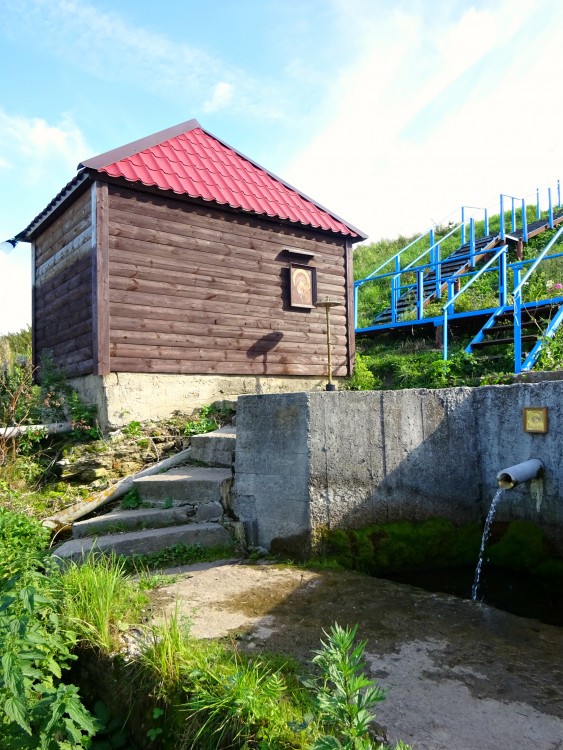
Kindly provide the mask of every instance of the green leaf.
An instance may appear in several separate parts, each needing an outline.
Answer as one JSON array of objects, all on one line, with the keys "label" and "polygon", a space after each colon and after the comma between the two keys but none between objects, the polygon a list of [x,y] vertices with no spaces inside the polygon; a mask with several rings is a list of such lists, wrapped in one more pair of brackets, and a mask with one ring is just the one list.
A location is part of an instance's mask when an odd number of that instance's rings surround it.
[{"label": "green leaf", "polygon": [[49,658],[46,664],[46,668],[59,679],[61,678],[61,671],[60,667],[54,659]]},{"label": "green leaf", "polygon": [[30,735],[32,734],[31,727],[28,721],[28,708],[24,700],[17,697],[9,697],[4,704],[4,711],[6,715],[10,720],[15,722],[26,732]]},{"label": "green leaf", "polygon": [[312,747],[312,750],[342,750],[342,746],[339,740],[332,736],[325,736],[320,738],[316,741]]}]

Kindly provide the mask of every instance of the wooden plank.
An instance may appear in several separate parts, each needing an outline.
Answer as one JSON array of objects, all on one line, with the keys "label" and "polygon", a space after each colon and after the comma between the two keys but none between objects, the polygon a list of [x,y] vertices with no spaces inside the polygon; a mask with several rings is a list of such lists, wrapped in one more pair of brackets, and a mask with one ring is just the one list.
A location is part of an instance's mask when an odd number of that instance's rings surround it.
[{"label": "wooden plank", "polygon": [[[204,314],[201,324],[196,326],[192,321],[177,320],[177,315],[172,315],[172,320],[163,320],[152,318],[138,318],[122,317],[112,314],[112,336],[132,332],[144,331],[157,333],[159,332],[186,335],[195,334],[206,337],[217,337],[231,339],[237,337],[250,340],[255,340],[266,333],[263,328],[240,325],[218,325],[210,324],[209,319]],[[316,326],[313,331],[300,329],[288,330],[284,327],[283,332],[284,341],[296,342],[301,344],[316,343],[320,342],[326,344],[326,332],[319,332]],[[337,344],[346,346],[346,336],[335,336],[331,339]]]},{"label": "wooden plank", "polygon": [[94,247],[94,260],[92,272],[92,321],[94,373],[100,375],[107,375],[110,371],[110,359],[109,352],[110,330],[109,270],[109,229],[108,206],[108,189],[107,184],[96,182],[93,191],[93,209],[95,216],[96,227]]},{"label": "wooden plank", "polygon": [[[120,286],[116,278],[110,285],[110,302],[126,302],[138,305],[145,305],[148,309],[154,305],[165,306],[177,309],[186,315],[192,310],[205,312],[210,315],[219,314],[239,314],[248,317],[254,317],[258,320],[263,319],[264,315],[270,316],[277,315],[281,321],[290,320],[303,320],[298,316],[302,315],[313,320],[318,320],[320,326],[321,310],[315,309],[301,313],[290,311],[282,311],[278,304],[256,306],[240,304],[235,308],[232,303],[225,295],[218,299],[201,299],[194,294],[190,296],[172,293],[162,294],[147,293],[140,291],[129,291],[126,284]],[[331,317],[334,326],[341,325],[345,326],[345,311],[335,307]]]},{"label": "wooden plank", "polygon": [[346,285],[345,299],[347,319],[347,368],[349,377],[353,373],[355,362],[355,337],[354,314],[354,289],[352,245],[350,241],[344,241],[345,265],[345,287]]},{"label": "wooden plank", "polygon": [[63,368],[65,373],[69,377],[77,377],[85,375],[92,374],[92,359],[86,359],[79,363],[67,366]]},{"label": "wooden plank", "polygon": [[37,331],[42,335],[46,333],[54,336],[59,334],[59,332],[73,331],[76,329],[78,335],[87,331],[91,331],[91,316],[87,305],[81,304],[70,310],[70,314],[66,316],[59,316],[52,321],[48,316],[48,311],[43,315],[39,315],[36,327]]},{"label": "wooden plank", "polygon": [[[158,295],[162,293],[171,293],[203,299],[215,298],[228,299],[234,304],[259,304],[263,302],[270,306],[281,307],[284,299],[285,286],[279,278],[270,287],[264,286],[245,285],[240,282],[232,282],[227,279],[221,280],[217,279],[201,278],[190,273],[174,272],[165,273],[157,271],[135,268],[125,273],[122,264],[118,270],[112,265],[111,287],[116,288],[124,288],[130,291],[141,291]],[[323,286],[323,292],[328,293],[327,288]]]},{"label": "wooden plank", "polygon": [[90,225],[89,194],[87,190],[59,217],[44,232],[39,235],[38,240],[41,249],[38,255],[38,262],[43,263],[64,246],[74,239]]},{"label": "wooden plank", "polygon": [[[315,364],[326,364],[326,353],[314,354],[307,353],[305,358],[299,357],[295,352],[279,353],[274,349],[268,353],[243,351],[220,349],[212,349],[203,346],[198,348],[177,346],[117,343],[113,342],[110,345],[110,353],[112,358],[128,357],[133,358],[148,358],[179,361],[239,362],[244,373],[246,362],[267,358],[267,363],[288,364],[310,363]],[[344,347],[333,347],[335,360],[346,358],[346,351]]]},{"label": "wooden plank", "polygon": [[38,293],[42,301],[47,304],[54,301],[78,288],[89,289],[91,277],[91,257],[84,257],[73,266],[67,269],[58,276],[50,279],[48,284],[39,288]]},{"label": "wooden plank", "polygon": [[[112,274],[128,277],[158,278],[164,280],[171,278],[179,279],[184,278],[195,285],[211,287],[214,283],[228,283],[230,288],[244,289],[250,292],[262,290],[270,294],[287,286],[287,277],[288,267],[281,264],[273,264],[265,272],[263,265],[245,261],[243,269],[232,266],[230,258],[217,257],[214,264],[207,262],[209,255],[163,259],[154,255],[130,253],[119,251],[111,254],[110,270]],[[344,277],[338,274],[324,274],[321,268],[316,270],[319,281],[329,294],[344,294]]]},{"label": "wooden plank", "polygon": [[[164,361],[157,358],[112,358],[112,372],[150,373],[199,374],[250,375],[264,375],[303,376],[326,377],[326,365],[296,364],[266,364],[250,361],[246,365],[245,370],[241,371],[240,363],[226,362],[210,362],[206,361],[194,362],[188,362],[181,360],[170,360]],[[334,373],[337,377],[346,375],[346,363],[334,365]]]},{"label": "wooden plank", "polygon": [[[237,235],[230,235],[225,229],[212,231],[198,230],[191,226],[178,225],[163,219],[157,223],[148,217],[124,214],[120,218],[111,213],[110,233],[113,238],[147,243],[151,245],[160,245],[164,247],[189,248],[209,253],[230,254],[241,252],[244,257],[263,256],[271,260],[277,260],[287,266],[289,262],[284,249],[283,243],[270,241],[263,237],[242,238]],[[343,267],[342,255],[338,253],[338,247],[329,244],[323,251],[316,249],[316,264],[329,268],[333,266]]]},{"label": "wooden plank", "polygon": [[181,266],[175,270],[171,269],[164,270],[143,265],[137,265],[111,262],[111,275],[123,278],[148,280],[153,283],[177,283],[187,288],[200,287],[207,290],[222,289],[228,291],[232,290],[242,293],[246,296],[251,295],[263,294],[270,298],[274,295],[279,297],[284,286],[278,272],[278,277],[270,276],[267,283],[256,283],[252,278],[246,279],[240,279],[230,278],[227,269],[221,274],[211,276],[200,273],[190,268],[186,270]]},{"label": "wooden plank", "polygon": [[[157,202],[145,202],[138,200],[138,193],[131,198],[110,198],[111,204],[110,209],[112,214],[121,212],[130,216],[136,213],[140,217],[150,217],[152,223],[166,230],[169,221],[175,224],[180,231],[214,231],[227,232],[234,236],[238,235],[245,244],[254,239],[265,240],[282,248],[290,245],[296,249],[314,253],[323,246],[334,244],[340,246],[344,240],[342,236],[278,220],[273,221],[243,212],[232,213],[222,207],[206,208],[187,203],[180,203],[162,198]],[[164,220],[164,226],[158,222]]]},{"label": "wooden plank", "polygon": [[229,224],[231,233],[247,238],[266,239],[270,242],[282,245],[292,244],[296,248],[315,252],[314,247],[334,243],[341,245],[344,238],[338,234],[277,220],[273,221],[243,212],[231,212],[221,207],[209,206],[204,207],[181,200],[153,195],[149,198],[138,191],[110,186],[110,213],[121,211],[130,214],[136,213],[143,217],[148,216],[155,220],[164,219],[165,223],[174,222],[180,225],[188,225],[193,228],[206,228],[221,226],[224,232],[224,224]]},{"label": "wooden plank", "polygon": [[79,365],[87,360],[92,361],[92,349],[90,345],[88,347],[84,347],[69,353],[64,353],[58,354],[56,349],[53,349],[53,362],[58,366],[64,369],[71,365]]},{"label": "wooden plank", "polygon": [[[173,330],[180,325],[180,331],[184,330],[184,324],[190,332],[195,327],[212,327],[222,329],[226,332],[249,328],[254,331],[278,330],[282,324],[281,320],[263,318],[259,320],[245,314],[226,314],[211,315],[207,312],[190,311],[189,319],[179,314],[175,308],[152,305],[149,318],[147,306],[114,301],[111,305],[111,318],[115,323],[116,327],[120,328],[120,320],[126,319],[136,323],[130,325],[129,330],[150,330],[150,325],[154,321],[156,326],[155,330],[167,330],[161,326],[174,326],[169,330]],[[284,312],[283,325],[283,333],[308,334],[317,334],[325,339],[326,333],[323,321],[319,320],[318,316],[298,311],[294,314]]]},{"label": "wooden plank", "polygon": [[91,341],[91,332],[87,331],[79,336],[74,336],[70,335],[66,338],[62,336],[54,341],[47,338],[40,337],[39,339],[41,350],[46,351],[54,352],[58,355],[69,354],[74,350],[90,347]]},{"label": "wooden plank", "polygon": [[41,243],[41,251],[38,256],[38,262],[42,263],[46,262],[63,247],[90,227],[90,217],[87,215],[78,215],[72,214],[69,209],[69,214],[64,214],[66,225],[63,231],[58,232],[50,227],[44,232],[38,238]]},{"label": "wooden plank", "polygon": [[[39,315],[45,314],[51,318],[53,312],[66,308],[76,303],[80,306],[91,304],[91,290],[89,287],[87,294],[85,291],[86,287],[81,286],[76,289],[57,299],[51,303],[45,304],[43,299],[38,300],[37,311]],[[70,310],[66,313],[70,315]]]},{"label": "wooden plank", "polygon": [[[135,332],[127,331],[117,331],[113,329],[111,336],[111,344],[127,344],[148,347],[157,345],[165,347],[170,346],[183,348],[208,349],[212,347],[226,352],[227,346],[231,349],[253,354],[271,350],[275,355],[295,352],[309,357],[315,355],[324,355],[326,351],[326,341],[305,342],[301,341],[288,341],[282,331],[250,337],[234,336],[226,338],[193,334],[181,334],[165,332],[139,331]],[[333,340],[333,349],[340,348],[344,353],[346,350],[346,342],[342,345]]]},{"label": "wooden plank", "polygon": [[70,266],[79,258],[90,253],[91,247],[91,228],[87,227],[84,231],[54,254],[46,261],[37,267],[36,275],[38,284],[47,282],[47,280],[61,272],[65,268]]}]

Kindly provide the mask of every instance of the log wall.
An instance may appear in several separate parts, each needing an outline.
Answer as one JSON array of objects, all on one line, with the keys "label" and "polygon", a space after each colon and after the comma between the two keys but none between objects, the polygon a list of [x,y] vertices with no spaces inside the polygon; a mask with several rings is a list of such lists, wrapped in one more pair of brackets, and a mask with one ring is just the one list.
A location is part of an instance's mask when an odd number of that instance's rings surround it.
[{"label": "log wall", "polygon": [[93,364],[92,327],[92,247],[94,240],[92,225],[92,200],[90,191],[86,191],[34,241],[34,287],[33,291],[34,319],[33,323],[35,356],[37,360],[45,350],[52,352],[54,363],[63,369],[69,377],[91,373]]},{"label": "log wall", "polygon": [[[198,373],[274,375],[325,375],[327,366],[325,309],[301,310],[289,307],[289,262],[307,262],[284,251],[287,246],[314,254],[307,264],[316,267],[318,297],[331,296],[346,300],[346,245],[344,239],[251,217],[110,185],[108,198],[110,327],[109,340],[109,365],[112,372]],[[348,375],[352,350],[346,306],[331,309],[334,374]]]}]

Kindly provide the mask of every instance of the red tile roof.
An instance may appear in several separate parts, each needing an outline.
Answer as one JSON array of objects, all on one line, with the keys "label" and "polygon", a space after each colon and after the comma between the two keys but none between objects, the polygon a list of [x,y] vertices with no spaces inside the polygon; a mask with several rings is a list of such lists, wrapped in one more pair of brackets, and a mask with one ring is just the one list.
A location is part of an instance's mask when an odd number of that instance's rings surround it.
[{"label": "red tile roof", "polygon": [[282,219],[360,239],[366,239],[363,233],[242,154],[204,130],[195,119],[82,162],[79,166],[133,182],[140,182],[145,185],[259,214]]}]

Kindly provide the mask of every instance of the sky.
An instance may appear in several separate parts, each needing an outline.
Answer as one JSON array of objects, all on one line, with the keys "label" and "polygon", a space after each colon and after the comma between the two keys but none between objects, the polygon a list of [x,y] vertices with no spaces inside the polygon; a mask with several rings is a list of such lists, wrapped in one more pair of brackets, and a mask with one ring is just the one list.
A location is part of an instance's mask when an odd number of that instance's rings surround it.
[{"label": "sky", "polygon": [[[371,240],[426,231],[432,224],[458,220],[461,204],[498,209],[499,192],[534,200],[536,187],[544,192],[563,175],[563,105],[557,83],[563,60],[563,3],[559,0],[216,0],[205,3],[193,0],[2,0],[0,16],[0,243],[23,230],[73,176],[80,161],[194,117],[209,131],[368,234]],[[0,334],[18,330],[31,322],[30,246],[22,242],[10,252],[0,246]]]}]

